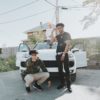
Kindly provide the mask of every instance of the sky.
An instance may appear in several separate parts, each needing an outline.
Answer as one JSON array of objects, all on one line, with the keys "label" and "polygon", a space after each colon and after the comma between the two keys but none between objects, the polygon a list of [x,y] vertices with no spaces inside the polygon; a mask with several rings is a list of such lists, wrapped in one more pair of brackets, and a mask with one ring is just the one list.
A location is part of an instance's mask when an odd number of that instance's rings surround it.
[{"label": "sky", "polygon": [[[55,8],[43,0],[0,0],[0,47],[18,46],[19,44],[22,40],[26,40],[27,38],[26,34],[24,32],[41,24],[40,23],[40,22],[44,23],[51,22],[55,23]],[[87,8],[81,9],[83,8],[78,9],[80,8],[76,9],[72,9],[64,10],[60,9],[60,22],[64,23],[65,25],[65,31],[69,32],[71,35],[73,40],[75,38],[93,37],[100,37],[100,33],[99,35],[100,30],[99,29],[100,19],[93,25],[91,25],[88,29],[84,30],[82,30],[83,26],[82,21],[81,23],[82,18],[88,14],[92,9]],[[81,0],[59,0],[59,5],[62,6],[70,7],[77,6],[81,6],[82,3]],[[10,10],[13,9],[20,7],[20,6],[25,5],[30,3],[33,2],[32,4],[22,8],[20,8],[9,13],[7,13]],[[55,5],[55,0],[49,0],[47,1],[54,3]],[[13,20],[21,18],[24,20],[11,21]],[[25,19],[23,19],[27,16],[32,16]],[[7,12],[5,13],[3,12]],[[44,13],[41,13],[42,12]],[[41,14],[38,14],[39,13]]]}]

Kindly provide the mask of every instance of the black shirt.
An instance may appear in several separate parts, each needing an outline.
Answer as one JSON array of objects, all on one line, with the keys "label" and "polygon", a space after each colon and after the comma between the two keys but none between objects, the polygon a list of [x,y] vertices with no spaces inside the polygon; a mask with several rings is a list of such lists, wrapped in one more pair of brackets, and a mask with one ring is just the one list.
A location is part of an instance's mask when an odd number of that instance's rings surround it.
[{"label": "black shirt", "polygon": [[65,32],[62,34],[60,34],[56,36],[58,43],[56,52],[58,53],[59,52],[64,52],[66,45],[66,40],[71,40],[71,37],[69,33]]}]

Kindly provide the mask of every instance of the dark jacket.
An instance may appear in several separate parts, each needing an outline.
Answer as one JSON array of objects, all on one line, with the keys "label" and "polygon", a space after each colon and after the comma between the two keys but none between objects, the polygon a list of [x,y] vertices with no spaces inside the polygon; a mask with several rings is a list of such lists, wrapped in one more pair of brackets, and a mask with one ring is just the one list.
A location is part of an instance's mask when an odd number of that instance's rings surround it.
[{"label": "dark jacket", "polygon": [[42,61],[39,59],[38,58],[36,62],[34,62],[33,63],[32,58],[29,58],[26,62],[26,67],[27,67],[25,72],[27,73],[25,74],[34,74],[40,72],[40,68],[43,72],[48,72],[43,62],[44,61]]}]

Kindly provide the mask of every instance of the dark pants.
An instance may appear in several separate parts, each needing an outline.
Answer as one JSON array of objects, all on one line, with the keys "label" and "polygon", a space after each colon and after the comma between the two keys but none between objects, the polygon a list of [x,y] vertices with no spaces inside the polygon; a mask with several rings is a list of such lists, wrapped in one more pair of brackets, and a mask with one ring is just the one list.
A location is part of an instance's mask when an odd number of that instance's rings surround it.
[{"label": "dark pants", "polygon": [[[69,60],[68,53],[66,53],[65,58],[63,63],[61,60],[62,53],[61,55],[56,55],[57,64],[58,68],[60,81],[63,86],[65,83],[64,79],[65,80],[66,78],[67,86],[67,88],[72,88],[70,87],[71,85],[70,73],[69,68]],[[64,78],[63,66],[64,66],[65,74],[65,79]]]}]

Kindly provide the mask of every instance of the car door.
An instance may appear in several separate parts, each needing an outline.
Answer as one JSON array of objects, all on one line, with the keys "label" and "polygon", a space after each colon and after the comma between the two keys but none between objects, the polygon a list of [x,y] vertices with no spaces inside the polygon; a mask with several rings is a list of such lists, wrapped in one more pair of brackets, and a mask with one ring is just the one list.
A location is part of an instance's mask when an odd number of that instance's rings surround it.
[{"label": "car door", "polygon": [[27,44],[23,43],[21,43],[18,48],[18,50],[16,54],[16,66],[19,67],[21,66],[21,62],[23,61],[26,61],[29,57],[29,53],[30,49]]},{"label": "car door", "polygon": [[73,50],[74,56],[75,56],[76,64],[76,68],[80,68],[88,66],[87,65],[87,56],[86,51],[78,50]]}]

